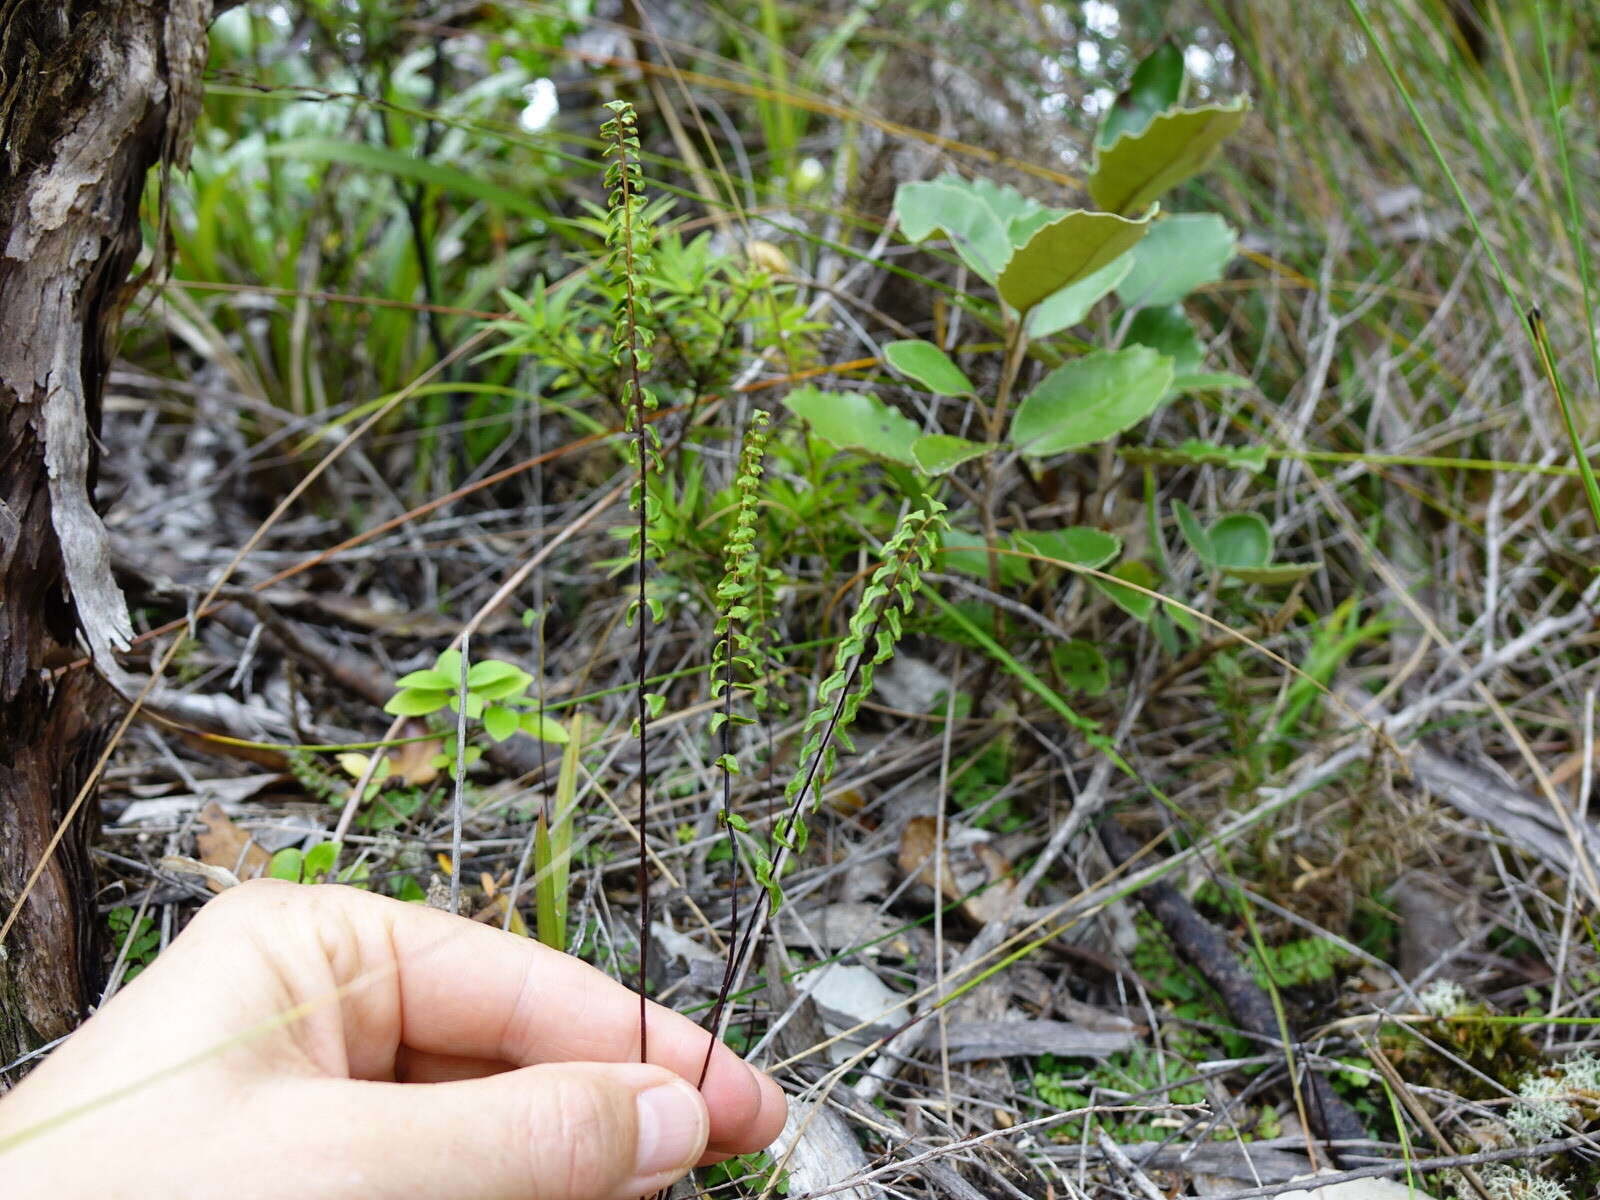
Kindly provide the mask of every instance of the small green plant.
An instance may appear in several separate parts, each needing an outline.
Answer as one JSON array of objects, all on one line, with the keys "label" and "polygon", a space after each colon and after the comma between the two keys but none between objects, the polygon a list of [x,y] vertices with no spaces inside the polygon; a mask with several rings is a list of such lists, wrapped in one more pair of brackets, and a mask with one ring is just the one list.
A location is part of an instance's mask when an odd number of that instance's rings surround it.
[{"label": "small green plant", "polygon": [[130,906],[119,906],[106,913],[107,924],[118,947],[118,954],[125,960],[124,982],[132,979],[154,960],[160,946],[160,934],[153,921],[148,915],[140,917],[135,927],[134,919],[136,910]]},{"label": "small green plant", "polygon": [[[567,733],[560,723],[542,713],[539,699],[527,694],[534,677],[512,663],[489,658],[466,666],[459,651],[447,650],[440,654],[432,667],[408,673],[395,682],[396,692],[385,705],[383,710],[397,716],[430,716],[446,711],[459,712],[463,669],[465,665],[466,716],[498,743],[520,733],[559,745],[567,740]],[[456,757],[454,726],[443,730],[446,748],[435,765],[452,769]],[[466,762],[470,763],[482,755],[481,747],[468,745]]]},{"label": "small green plant", "polygon": [[767,1151],[734,1156],[724,1161],[703,1169],[699,1177],[700,1185],[707,1189],[722,1187],[737,1188],[739,1195],[759,1195],[774,1194],[787,1197],[790,1189],[788,1172],[779,1169]]},{"label": "small green plant", "polygon": [[[304,851],[296,847],[287,847],[273,854],[267,871],[270,877],[296,883],[311,884],[332,881],[339,854],[339,842],[325,840]],[[337,882],[364,887],[368,876],[368,870],[365,863],[355,863],[337,872]]]}]

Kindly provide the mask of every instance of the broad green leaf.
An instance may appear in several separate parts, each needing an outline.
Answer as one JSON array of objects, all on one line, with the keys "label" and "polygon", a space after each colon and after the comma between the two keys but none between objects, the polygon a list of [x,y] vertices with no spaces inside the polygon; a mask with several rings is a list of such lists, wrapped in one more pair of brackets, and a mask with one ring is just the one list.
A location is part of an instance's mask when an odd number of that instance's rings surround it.
[{"label": "broad green leaf", "polygon": [[515,213],[541,221],[550,214],[534,199],[532,191],[520,191],[493,183],[474,172],[376,145],[343,139],[309,137],[266,144],[262,152],[269,156],[312,162],[337,163],[359,169],[379,172],[493,204]]},{"label": "broad green leaf", "polygon": [[[940,561],[948,568],[986,581],[990,579],[988,544],[981,534],[952,528],[943,535]],[[1003,552],[996,555],[996,563],[1001,584],[1008,586],[1026,584],[1033,578],[1028,560],[1013,554]]]},{"label": "broad green leaf", "polygon": [[1098,443],[1118,434],[1151,414],[1166,396],[1173,376],[1171,360],[1146,347],[1137,346],[1115,351],[1097,351],[1062,365],[1046,376],[1020,404],[1011,424],[1011,439],[1024,454],[1042,457]]},{"label": "broad green leaf", "polygon": [[566,728],[552,718],[535,713],[523,713],[520,719],[520,726],[523,732],[537,739],[553,744],[566,745],[569,741],[569,734]]},{"label": "broad green leaf", "polygon": [[312,882],[331,873],[337,860],[340,843],[332,841],[318,843],[305,853],[301,868],[302,878],[307,882]]},{"label": "broad green leaf", "polygon": [[1089,527],[1074,526],[1052,531],[1027,531],[1016,534],[1014,540],[1021,549],[1030,550],[1044,557],[1093,569],[1101,568],[1122,552],[1122,540],[1114,534]]},{"label": "broad green leaf", "polygon": [[1144,240],[1132,251],[1132,268],[1116,287],[1120,299],[1128,306],[1153,306],[1176,304],[1200,286],[1222,278],[1236,250],[1236,232],[1216,214],[1176,214],[1155,222]]},{"label": "broad green leaf", "polygon": [[298,848],[288,847],[275,852],[269,863],[268,873],[271,878],[297,883],[301,881],[304,861],[304,855]]},{"label": "broad green leaf", "polygon": [[912,444],[912,453],[920,470],[931,476],[946,473],[962,463],[983,455],[989,449],[986,445],[951,435],[935,434],[918,437]]},{"label": "broad green leaf", "polygon": [[1125,253],[1101,268],[1039,302],[1027,315],[1027,332],[1031,338],[1045,337],[1082,322],[1096,303],[1116,288],[1133,266],[1133,255]]},{"label": "broad green leaf", "polygon": [[520,723],[520,714],[514,709],[497,705],[490,705],[484,710],[483,719],[485,731],[497,742],[503,742],[518,731]]},{"label": "broad green leaf", "polygon": [[384,706],[384,711],[397,716],[414,716],[425,715],[439,710],[452,700],[455,693],[440,689],[406,688],[396,693]]},{"label": "broad green leaf", "polygon": [[[495,660],[474,664],[469,673],[468,684],[472,693],[486,700],[500,700],[522,693],[534,680],[528,672],[511,664]],[[479,676],[479,668],[497,668],[492,671],[485,671]]]},{"label": "broad green leaf", "polygon": [[[1098,590],[1119,607],[1140,622],[1148,621],[1157,601],[1154,597],[1096,578],[1092,582]],[[1158,581],[1155,571],[1146,563],[1135,560],[1119,564],[1110,570],[1109,574],[1143,588],[1154,590]]]},{"label": "broad green leaf", "polygon": [[1173,359],[1175,380],[1194,371],[1202,363],[1204,351],[1193,325],[1178,304],[1140,309],[1130,324],[1124,342],[1147,346]]},{"label": "broad green leaf", "polygon": [[1039,228],[1009,258],[998,277],[997,288],[1002,298],[1017,311],[1025,312],[1063,288],[1085,279],[1131,249],[1145,235],[1154,212],[1133,221],[1110,213],[1071,210]]},{"label": "broad green leaf", "polygon": [[1183,51],[1172,41],[1164,41],[1138,64],[1125,87],[1108,110],[1096,139],[1097,146],[1105,146],[1122,134],[1136,135],[1144,130],[1155,116],[1181,102],[1185,79]]},{"label": "broad green leaf", "polygon": [[918,340],[902,340],[889,343],[882,348],[890,366],[898,373],[911,379],[930,392],[942,396],[970,395],[974,389],[969,379],[943,350],[929,342]]},{"label": "broad green leaf", "polygon": [[467,685],[470,690],[479,691],[508,678],[526,676],[525,672],[511,663],[500,660],[489,659],[473,664],[468,671]]},{"label": "broad green leaf", "polygon": [[1224,574],[1241,582],[1267,585],[1292,583],[1316,573],[1324,564],[1320,561],[1305,563],[1270,563],[1257,567],[1229,567],[1224,569]]},{"label": "broad green leaf", "polygon": [[1059,214],[1059,210],[1052,209],[1012,187],[983,177],[966,180],[944,177],[965,187],[981,199],[998,218],[1006,229],[1013,246],[1023,243],[1035,228]]},{"label": "broad green leaf", "polygon": [[1109,685],[1110,679],[1109,665],[1099,647],[1093,643],[1082,639],[1074,639],[1051,647],[1051,658],[1064,683],[1069,687],[1093,696],[1103,694]]},{"label": "broad green leaf", "polygon": [[432,668],[427,668],[408,673],[395,681],[395,688],[400,689],[414,688],[431,689],[448,689],[457,687],[460,680],[447,678],[440,672]]},{"label": "broad green leaf", "polygon": [[854,449],[910,467],[918,466],[911,447],[923,435],[914,422],[872,395],[858,392],[824,392],[810,385],[793,390],[783,402],[795,415],[809,422],[816,436],[838,449]]},{"label": "broad green leaf", "polygon": [[1153,118],[1144,130],[1136,134],[1125,133],[1100,150],[1089,183],[1089,191],[1100,208],[1115,213],[1139,212],[1169,190],[1200,172],[1213,158],[1224,140],[1239,128],[1249,110],[1249,98],[1241,95],[1231,102],[1186,109],[1172,109]]},{"label": "broad green leaf", "polygon": [[1213,565],[1222,568],[1262,568],[1270,561],[1273,540],[1270,525],[1257,513],[1237,513],[1223,516],[1211,525],[1208,534],[1213,553]]},{"label": "broad green leaf", "polygon": [[[466,698],[465,710],[468,717],[475,720],[481,718],[486,706],[486,702],[483,696],[469,692]],[[448,695],[447,704],[451,711],[459,713],[461,709],[459,693],[452,693]]]},{"label": "broad green leaf", "polygon": [[948,177],[932,181],[900,184],[896,192],[894,209],[906,238],[915,244],[940,233],[950,238],[960,256],[986,281],[993,283],[1011,253],[1012,245],[1007,229],[1008,225],[973,188],[960,179]]},{"label": "broad green leaf", "polygon": [[1215,550],[1210,537],[1188,504],[1181,500],[1176,500],[1173,504],[1174,513],[1181,534],[1202,563],[1209,567],[1215,567],[1217,563]]},{"label": "broad green leaf", "polygon": [[460,650],[445,650],[437,657],[433,670],[443,678],[448,680],[448,687],[452,690],[459,690],[462,670],[462,656]]}]

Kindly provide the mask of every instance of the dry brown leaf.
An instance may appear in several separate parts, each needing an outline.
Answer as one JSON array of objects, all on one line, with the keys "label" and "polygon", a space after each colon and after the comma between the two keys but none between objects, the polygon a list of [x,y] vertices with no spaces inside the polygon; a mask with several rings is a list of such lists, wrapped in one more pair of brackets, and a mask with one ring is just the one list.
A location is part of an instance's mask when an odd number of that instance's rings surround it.
[{"label": "dry brown leaf", "polygon": [[[979,842],[958,848],[953,856],[947,850],[939,870],[944,898],[951,901],[966,898],[962,904],[962,912],[975,923],[984,924],[1004,914],[1012,903],[1015,881],[1010,878],[1011,863],[988,843]],[[902,835],[898,854],[901,871],[931,888],[935,880],[935,854],[937,823],[932,817],[916,817],[909,821]]]},{"label": "dry brown leaf", "polygon": [[[208,802],[198,814],[202,829],[197,835],[197,846],[200,862],[230,872],[241,881],[261,876],[266,873],[271,856],[265,849],[254,843],[247,831],[240,828],[226,815],[220,804],[213,800]],[[208,877],[208,886],[219,892],[224,889],[215,878]]]},{"label": "dry brown leaf", "polygon": [[[445,751],[443,743],[438,737],[425,740],[406,742],[396,747],[391,757],[393,767],[391,778],[397,777],[408,786],[427,786],[439,779],[440,769],[434,760]],[[427,722],[414,717],[403,724],[399,736],[403,738],[420,737],[428,733]]]}]

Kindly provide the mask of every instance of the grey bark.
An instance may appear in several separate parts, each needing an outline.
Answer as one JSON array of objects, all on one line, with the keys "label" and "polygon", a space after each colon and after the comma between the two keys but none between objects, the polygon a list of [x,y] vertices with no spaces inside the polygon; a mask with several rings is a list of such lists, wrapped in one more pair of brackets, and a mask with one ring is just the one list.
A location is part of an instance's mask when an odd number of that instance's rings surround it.
[{"label": "grey bark", "polygon": [[[122,314],[134,288],[127,278],[140,247],[139,206],[151,167],[183,162],[200,94],[211,0],[0,0],[0,922],[17,913],[0,953],[0,1064],[71,1029],[89,1002],[99,959],[88,839],[98,814],[93,796],[67,821],[72,803],[105,741],[112,696],[92,670],[52,671],[87,647],[101,664],[131,636],[126,607],[111,574],[106,535],[94,499],[102,393]],[[67,831],[32,890],[25,885],[64,820]]]}]

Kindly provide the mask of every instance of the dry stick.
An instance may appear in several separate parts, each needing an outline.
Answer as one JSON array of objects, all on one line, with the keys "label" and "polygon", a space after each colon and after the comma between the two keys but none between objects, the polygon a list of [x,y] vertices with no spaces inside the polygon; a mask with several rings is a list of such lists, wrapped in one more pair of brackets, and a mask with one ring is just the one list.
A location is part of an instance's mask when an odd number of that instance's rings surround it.
[{"label": "dry stick", "polygon": [[[1112,758],[1102,754],[1067,818],[1061,823],[1014,891],[1018,909],[985,924],[954,965],[950,974],[957,977],[968,973],[1002,944],[1021,915],[1021,908],[1069,843],[1101,813],[1114,767]],[[914,1015],[910,1023],[890,1039],[853,1089],[858,1096],[869,1102],[875,1098],[898,1064],[913,1056],[930,1032],[924,1018],[943,1004],[947,998],[943,993]],[[1127,737],[1145,701],[1136,689],[1112,740],[1113,746]]]},{"label": "dry stick", "polygon": [[1007,1127],[994,1129],[944,1146],[932,1149],[908,1159],[888,1164],[870,1171],[858,1178],[816,1189],[789,1200],[812,1200],[867,1183],[887,1175],[902,1173],[911,1168],[984,1143],[1052,1124],[1101,1115],[1137,1114],[1204,1111],[1206,1106],[1198,1104],[1174,1104],[1170,1105],[1103,1105],[1060,1111]]},{"label": "dry stick", "polygon": [[[1275,1009],[1266,993],[1240,964],[1224,934],[1198,913],[1173,885],[1163,881],[1151,884],[1138,891],[1137,899],[1162,926],[1181,955],[1191,963],[1219,994],[1229,1013],[1242,1029],[1269,1043],[1277,1042],[1289,1031],[1280,1029]],[[1314,1072],[1309,1072],[1304,1084],[1312,1102],[1308,1116],[1318,1136],[1325,1141],[1362,1140],[1368,1135],[1359,1117],[1332,1089],[1324,1077]],[[1110,818],[1099,823],[1098,834],[1111,860],[1118,866],[1138,855],[1139,845]]]},{"label": "dry stick", "polygon": [[[1406,1082],[1377,1045],[1363,1040],[1363,1048],[1369,1059],[1384,1079],[1393,1095],[1433,1140],[1437,1148],[1447,1154],[1455,1153],[1455,1148],[1444,1135],[1419,1101],[1411,1092]],[[1471,1166],[1462,1166],[1461,1173],[1480,1200],[1494,1200],[1478,1173]]]},{"label": "dry stick", "polygon": [[[470,638],[464,630],[460,637],[460,660],[458,674],[456,737],[453,790],[451,858],[451,875],[449,889],[449,913],[459,916],[460,906],[465,779],[467,754],[466,743]],[[347,804],[347,808],[354,808],[356,802],[353,797]]]},{"label": "dry stick", "polygon": [[[396,407],[455,360],[465,356],[489,335],[486,329],[465,340],[457,349],[438,361],[365,418],[331,450],[290,490],[235,554],[208,591],[199,608],[208,609],[242,563],[278,521],[337,459]],[[92,794],[111,757],[145,701],[176,654],[183,640],[175,637],[129,705],[60,821],[0,926],[0,950],[55,851],[87,799]]]}]

